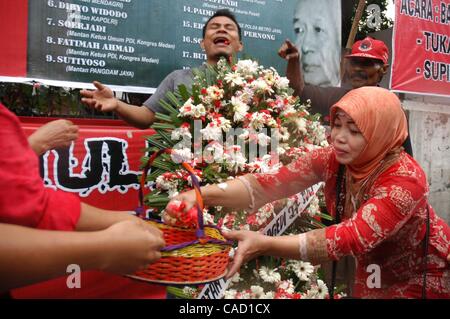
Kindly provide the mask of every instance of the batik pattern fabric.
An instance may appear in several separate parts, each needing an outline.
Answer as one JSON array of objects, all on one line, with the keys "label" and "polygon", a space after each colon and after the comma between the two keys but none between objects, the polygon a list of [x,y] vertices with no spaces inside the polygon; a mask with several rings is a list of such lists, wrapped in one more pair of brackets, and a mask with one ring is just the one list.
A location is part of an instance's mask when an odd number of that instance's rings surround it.
[{"label": "batik pattern fabric", "polygon": [[[446,258],[450,251],[450,228],[434,211],[428,203],[427,197],[429,190],[425,174],[416,161],[403,151],[396,162],[379,175],[366,195],[366,199],[356,211],[345,212],[341,223],[307,233],[307,257],[311,262],[318,263],[328,260],[337,260],[347,255],[354,255],[357,265],[354,292],[354,297],[371,298],[420,298],[422,293],[424,257],[424,241],[426,230],[427,207],[429,208],[430,224],[430,234],[427,267],[427,298],[450,298],[450,269]],[[270,201],[297,193],[321,181],[325,182],[324,192],[328,211],[335,217],[336,211],[336,181],[339,164],[336,160],[332,146],[313,151],[295,162],[281,168],[276,174],[257,174],[252,177],[258,205],[265,201]]]}]

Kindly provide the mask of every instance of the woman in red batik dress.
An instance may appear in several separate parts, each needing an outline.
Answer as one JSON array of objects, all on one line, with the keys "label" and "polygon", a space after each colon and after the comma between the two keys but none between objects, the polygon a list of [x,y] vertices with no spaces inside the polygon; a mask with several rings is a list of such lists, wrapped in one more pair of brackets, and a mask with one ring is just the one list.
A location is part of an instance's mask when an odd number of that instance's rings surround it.
[{"label": "woman in red batik dress", "polygon": [[[450,269],[446,258],[450,251],[450,227],[436,215],[427,198],[429,190],[425,173],[416,161],[402,150],[401,146],[407,135],[407,122],[399,100],[394,94],[385,89],[374,87],[364,87],[351,91],[331,108],[332,146],[313,151],[273,174],[249,174],[228,182],[224,185],[210,185],[202,188],[205,205],[247,209],[252,210],[266,203],[295,194],[321,181],[325,182],[326,206],[333,216],[339,215],[343,220],[334,225],[297,235],[271,237],[249,231],[233,231],[227,234],[228,238],[240,241],[228,276],[233,275],[243,263],[260,255],[269,255],[309,261],[316,264],[350,255],[355,257],[357,265],[353,291],[354,297],[369,298],[421,298],[423,286],[427,298],[450,298]],[[186,201],[186,211],[196,202],[193,190],[179,195],[174,200]],[[344,168],[340,179],[340,200],[336,202],[338,167]],[[371,281],[374,264],[380,271],[379,285]],[[164,217],[167,221],[176,215],[169,210]],[[427,225],[429,225],[429,240],[426,246]],[[426,285],[423,284],[426,264]]]}]

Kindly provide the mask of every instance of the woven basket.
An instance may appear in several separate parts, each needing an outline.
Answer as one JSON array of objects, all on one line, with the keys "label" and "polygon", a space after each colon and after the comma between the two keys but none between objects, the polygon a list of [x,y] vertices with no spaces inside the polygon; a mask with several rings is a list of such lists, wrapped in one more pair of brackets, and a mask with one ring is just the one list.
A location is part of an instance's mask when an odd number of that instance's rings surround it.
[{"label": "woven basket", "polygon": [[[148,223],[160,229],[163,233],[166,245],[161,252],[162,257],[155,263],[151,264],[144,270],[138,271],[128,277],[144,281],[161,284],[200,284],[218,280],[226,274],[230,250],[233,244],[224,238],[218,228],[214,226],[203,226],[203,202],[201,197],[200,186],[192,168],[186,163],[182,163],[183,167],[188,171],[192,179],[197,198],[197,219],[198,217],[197,229],[189,229],[174,227],[155,220],[147,220]],[[146,173],[156,157],[163,153],[170,153],[170,150],[162,150],[153,154],[150,158],[141,179],[140,198],[141,210],[145,211],[143,204],[143,191],[146,177]]]}]

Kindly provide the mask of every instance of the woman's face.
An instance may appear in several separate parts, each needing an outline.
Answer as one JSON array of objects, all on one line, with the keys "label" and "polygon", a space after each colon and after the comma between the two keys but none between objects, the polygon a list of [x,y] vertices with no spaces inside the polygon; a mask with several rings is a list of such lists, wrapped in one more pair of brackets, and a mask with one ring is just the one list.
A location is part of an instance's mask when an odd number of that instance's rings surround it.
[{"label": "woman's face", "polygon": [[335,117],[331,133],[331,140],[335,150],[336,158],[338,162],[345,165],[353,163],[359,156],[365,147],[367,143],[362,134],[354,122],[345,112],[338,110]]}]

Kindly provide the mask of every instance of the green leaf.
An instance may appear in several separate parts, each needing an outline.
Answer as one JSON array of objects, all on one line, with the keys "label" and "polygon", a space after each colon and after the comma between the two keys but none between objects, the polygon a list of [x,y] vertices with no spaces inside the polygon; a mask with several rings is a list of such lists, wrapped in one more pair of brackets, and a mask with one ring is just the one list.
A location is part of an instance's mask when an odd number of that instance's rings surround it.
[{"label": "green leaf", "polygon": [[174,112],[171,116],[172,122],[176,127],[182,126],[181,125],[183,122],[183,120],[177,116],[179,114],[174,114]]},{"label": "green leaf", "polygon": [[192,299],[192,296],[189,295],[183,292],[185,291],[181,288],[170,286],[169,285],[166,289],[167,293],[171,294],[178,298],[185,299]]},{"label": "green leaf", "polygon": [[171,147],[176,144],[167,133],[162,130],[158,130],[157,133],[160,137],[161,136],[164,141],[168,143]]},{"label": "green leaf", "polygon": [[167,145],[166,145],[160,141],[159,141],[155,138],[148,138],[147,140],[149,144],[156,146],[159,149],[165,149],[169,146]]},{"label": "green leaf", "polygon": [[170,116],[165,114],[159,113],[157,112],[155,115],[155,117],[156,119],[164,121],[170,123],[172,122],[172,120]]},{"label": "green leaf", "polygon": [[160,100],[160,104],[168,113],[168,114],[172,115],[174,114],[178,115],[179,111],[176,109],[174,107],[164,100]]},{"label": "green leaf", "polygon": [[[166,96],[172,104],[173,105],[177,107],[178,110],[182,105],[182,101],[181,103],[174,94],[173,92],[168,92],[166,95]],[[177,112],[176,109],[175,112]]]},{"label": "green leaf", "polygon": [[324,228],[327,226],[322,223],[317,221],[318,220],[312,219],[311,222],[311,224],[315,226],[317,228]]},{"label": "green leaf", "polygon": [[317,213],[317,215],[321,218],[325,220],[332,221],[335,219],[331,216],[327,214],[321,213]]},{"label": "green leaf", "polygon": [[152,129],[157,130],[162,129],[166,129],[173,130],[177,128],[175,125],[166,123],[155,123],[152,125]]},{"label": "green leaf", "polygon": [[156,158],[158,159],[155,159],[152,165],[154,167],[162,169],[168,171],[174,171],[176,167],[176,164],[172,164],[166,161],[160,160],[162,159]]},{"label": "green leaf", "polygon": [[178,86],[178,91],[180,94],[183,101],[186,101],[191,97],[192,93],[190,92],[189,91],[186,86],[182,84]]},{"label": "green leaf", "polygon": [[199,97],[201,89],[198,85],[193,85],[192,88],[192,93],[194,100],[194,104],[196,104],[196,105],[201,103],[201,101]]},{"label": "green leaf", "polygon": [[157,170],[152,170],[151,174],[148,175],[146,179],[147,183],[149,181],[156,181],[157,178],[164,173],[168,171],[166,171],[161,169],[155,169]]},{"label": "green leaf", "polygon": [[168,204],[170,200],[168,197],[169,196],[148,194],[147,196],[146,194],[145,202],[150,206],[156,205],[164,207]]}]

